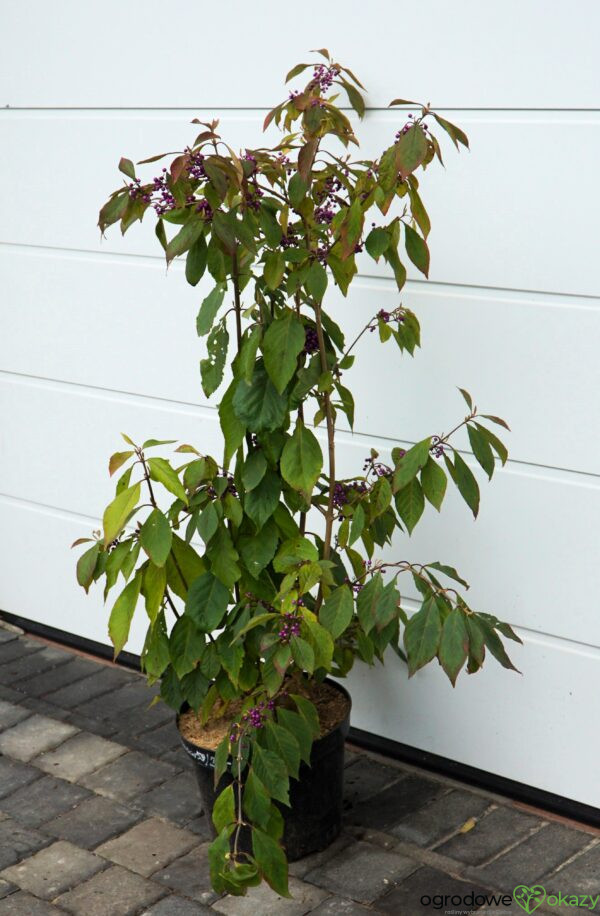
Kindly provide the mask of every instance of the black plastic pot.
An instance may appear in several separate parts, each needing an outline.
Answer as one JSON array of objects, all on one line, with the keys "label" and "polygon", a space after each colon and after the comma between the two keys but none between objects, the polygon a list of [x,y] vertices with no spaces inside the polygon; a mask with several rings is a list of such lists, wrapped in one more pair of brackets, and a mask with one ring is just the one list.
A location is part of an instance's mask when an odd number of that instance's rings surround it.
[{"label": "black plastic pot", "polygon": [[[311,766],[301,763],[298,780],[290,779],[290,807],[278,804],[284,819],[283,843],[289,861],[295,861],[309,854],[323,850],[332,843],[340,833],[342,822],[344,747],[350,724],[350,709],[347,716],[333,731],[314,742],[311,757]],[[211,815],[216,796],[233,780],[230,771],[226,772],[215,789],[214,783],[215,751],[201,748],[179,735],[187,754],[194,760],[196,775],[204,810],[208,817],[214,834]],[[337,689],[350,701],[350,697],[346,690],[336,682],[328,681],[330,685]],[[249,846],[248,837],[242,846]],[[180,712],[186,711],[187,705]]]}]

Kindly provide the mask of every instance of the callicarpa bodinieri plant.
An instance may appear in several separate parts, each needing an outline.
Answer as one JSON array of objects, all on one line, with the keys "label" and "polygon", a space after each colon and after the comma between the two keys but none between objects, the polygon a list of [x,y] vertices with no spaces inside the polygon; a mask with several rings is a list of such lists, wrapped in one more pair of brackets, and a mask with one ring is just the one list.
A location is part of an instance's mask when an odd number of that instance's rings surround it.
[{"label": "callicarpa bodinieri plant", "polygon": [[[366,333],[412,357],[421,340],[417,316],[402,301],[390,312],[376,307],[352,342],[324,307],[332,284],[346,297],[357,272],[357,256],[387,263],[401,292],[405,284],[407,259],[427,277],[430,221],[421,197],[421,176],[443,153],[431,126],[438,126],[458,148],[469,144],[463,131],[423,105],[398,98],[390,104],[408,109],[378,159],[355,158],[347,151],[359,146],[353,129],[366,112],[360,81],[321,50],[324,63],[296,65],[287,76],[288,81],[313,68],[305,88],[293,91],[265,119],[283,133],[276,145],[234,152],[217,134],[218,122],[200,123],[200,135],[152,179],[139,178],[132,162],[123,158],[118,166],[127,179],[100,211],[101,231],[119,221],[123,234],[150,210],[168,263],[185,254],[185,277],[193,287],[208,273],[213,287],[199,307],[197,333],[207,337],[207,355],[200,364],[202,390],[208,398],[226,384],[217,397],[224,452],[212,458],[199,443],[180,445],[161,458],[153,450],[174,443],[152,440],[137,444],[124,435],[128,447],[110,457],[110,474],[124,467],[96,538],[77,562],[77,579],[84,588],[103,578],[105,598],[115,586],[120,592],[110,614],[109,632],[117,656],[126,643],[134,610],[143,603],[149,622],[141,663],[151,682],[160,682],[160,697],[176,711],[188,703],[203,723],[236,710],[216,751],[215,780],[231,775],[213,809],[216,836],[209,853],[214,890],[240,895],[264,878],[278,894],[288,895],[287,862],[281,839],[290,783],[309,760],[320,722],[305,685],[348,674],[357,659],[371,666],[391,649],[406,663],[409,676],[436,658],[453,685],[465,663],[469,674],[480,670],[487,649],[505,668],[513,668],[500,637],[519,640],[508,625],[468,606],[462,589],[469,587],[451,565],[383,559],[377,554],[392,542],[401,555],[402,536],[410,535],[428,503],[440,511],[449,477],[476,517],[480,501],[477,479],[453,443],[454,432],[466,426],[473,454],[489,478],[508,453],[489,424],[507,425],[495,416],[480,414],[466,391],[467,414],[449,434],[432,435],[408,448],[393,447],[389,465],[373,450],[350,479],[340,479],[336,470],[336,428],[342,415],[352,429],[355,405],[346,378]],[[409,579],[420,596],[420,610],[410,612],[400,599],[401,576]],[[349,105],[356,113],[349,118],[339,104]]]}]

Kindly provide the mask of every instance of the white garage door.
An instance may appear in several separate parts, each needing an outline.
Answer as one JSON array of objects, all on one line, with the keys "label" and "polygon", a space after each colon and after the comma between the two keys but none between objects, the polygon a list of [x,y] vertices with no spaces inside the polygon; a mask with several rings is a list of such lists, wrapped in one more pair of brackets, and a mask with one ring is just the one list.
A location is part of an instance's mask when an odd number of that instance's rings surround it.
[{"label": "white garage door", "polygon": [[[342,462],[352,474],[373,445],[382,452],[443,429],[461,408],[453,386],[467,387],[482,404],[511,421],[511,461],[484,492],[481,516],[475,524],[462,503],[450,499],[440,519],[432,510],[410,542],[396,545],[406,557],[451,562],[471,578],[473,603],[513,623],[525,642],[512,653],[523,677],[493,666],[451,688],[437,670],[422,671],[408,683],[401,663],[352,677],[356,727],[592,805],[600,805],[599,742],[596,714],[600,668],[598,417],[600,413],[600,263],[598,243],[600,124],[596,46],[600,9],[593,0],[566,4],[429,0],[428,4],[313,2],[279,8],[270,1],[209,5],[106,0],[101,5],[29,0],[4,9],[1,48],[2,207],[0,214],[1,309],[0,606],[3,610],[106,643],[106,616],[99,595],[87,599],[75,584],[69,543],[94,527],[111,493],[104,459],[118,447],[118,433],[195,441],[206,451],[218,451],[216,412],[201,395],[197,366],[201,353],[193,322],[203,290],[188,288],[179,265],[166,274],[148,225],[122,239],[115,230],[101,243],[94,225],[99,204],[116,184],[115,162],[187,144],[192,116],[219,118],[232,147],[257,144],[265,109],[281,98],[280,76],[311,47],[325,45],[356,69],[370,90],[366,146],[394,133],[401,116],[384,110],[392,95],[429,99],[465,128],[473,142],[471,155],[447,155],[447,169],[426,174],[432,219],[433,280],[409,282],[403,298],[422,320],[424,349],[400,370],[390,352],[372,349],[369,369],[352,381],[360,389],[355,435],[344,434]],[[397,300],[389,277],[370,268],[349,300],[337,303],[346,325],[360,327],[377,306],[392,308]],[[141,648],[141,624],[129,648]]]}]

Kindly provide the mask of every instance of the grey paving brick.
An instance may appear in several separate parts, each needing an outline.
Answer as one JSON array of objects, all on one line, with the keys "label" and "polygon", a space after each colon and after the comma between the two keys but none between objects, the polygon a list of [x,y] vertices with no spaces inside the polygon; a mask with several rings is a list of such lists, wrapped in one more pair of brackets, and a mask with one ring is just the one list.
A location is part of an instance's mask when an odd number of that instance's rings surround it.
[{"label": "grey paving brick", "polygon": [[148,812],[168,819],[177,824],[184,826],[193,820],[201,816],[202,810],[197,782],[192,772],[183,772],[136,799],[136,804]]},{"label": "grey paving brick", "polygon": [[96,853],[145,877],[149,877],[152,873],[166,866],[175,859],[190,851],[193,847],[198,845],[198,839],[193,833],[156,818],[151,818],[138,824],[123,834],[99,846]]},{"label": "grey paving brick", "polygon": [[[143,703],[136,707],[119,713],[117,719],[119,735],[124,737],[129,736],[134,737],[147,732],[167,723],[174,723],[175,719],[174,711],[163,702],[158,703],[152,706],[147,705],[152,701],[152,695],[147,692],[145,698],[147,702]],[[153,756],[158,756],[156,750]]]},{"label": "grey paving brick", "polygon": [[45,823],[43,827],[43,832],[68,841],[82,848],[92,849],[128,829],[145,817],[143,812],[127,807],[102,796],[92,795],[76,807]]},{"label": "grey paving brick", "polygon": [[74,657],[69,653],[67,663],[43,672],[32,677],[17,682],[16,688],[34,697],[41,697],[59,688],[69,684],[94,672],[96,668],[95,663],[85,658]]},{"label": "grey paving brick", "polygon": [[471,818],[479,818],[490,805],[490,799],[467,791],[454,790],[436,799],[426,806],[410,814],[389,831],[394,836],[423,846],[427,846],[439,841],[453,833]]},{"label": "grey paving brick", "polygon": [[21,703],[23,695],[17,691],[4,685],[0,684],[0,699],[9,702],[16,704]]},{"label": "grey paving brick", "polygon": [[218,895],[214,893],[211,886],[207,853],[208,843],[195,848],[185,856],[174,861],[170,865],[153,875],[153,880],[184,895],[207,905],[217,899]]},{"label": "grey paving brick", "polygon": [[5,868],[17,862],[24,857],[30,855],[50,843],[50,839],[35,829],[24,827],[7,816],[0,821],[0,869]]},{"label": "grey paving brick", "polygon": [[214,913],[214,910],[206,906],[195,901],[187,900],[181,897],[171,894],[148,909],[143,912],[141,916],[209,916]]},{"label": "grey paving brick", "polygon": [[589,850],[584,852],[550,877],[544,877],[541,882],[549,894],[563,893],[596,895],[600,894],[600,845],[594,845]]},{"label": "grey paving brick", "polygon": [[214,835],[207,815],[204,814],[199,817],[195,818],[186,824],[185,823],[186,829],[191,831],[196,834],[200,841],[212,840]]},{"label": "grey paving brick", "polygon": [[40,698],[21,694],[18,703],[32,712],[47,716],[49,718],[65,721],[69,718],[67,711],[47,702]]},{"label": "grey paving brick", "polygon": [[404,778],[379,792],[346,813],[346,820],[351,823],[383,831],[387,831],[410,813],[414,812],[443,793],[444,788],[441,784],[427,778],[413,774],[409,774]]},{"label": "grey paving brick", "polygon": [[515,874],[520,883],[532,885],[543,875],[552,870],[589,844],[590,840],[589,834],[570,829],[560,824],[553,823],[547,826],[486,866],[478,870],[481,876],[480,880],[495,887],[512,891],[515,885]]},{"label": "grey paving brick", "polygon": [[24,786],[9,796],[0,801],[0,808],[14,819],[25,826],[32,827],[37,827],[60,814],[71,809],[90,795],[89,791],[81,787],[50,776],[45,776],[32,784]]},{"label": "grey paving brick", "polygon": [[43,643],[28,639],[20,636],[17,640],[12,640],[6,643],[0,644],[0,665],[5,666],[15,659],[24,657],[29,654],[41,651],[44,647]]},{"label": "grey paving brick", "polygon": [[57,841],[20,863],[3,870],[1,877],[13,882],[23,889],[44,900],[52,900],[59,894],[86,880],[106,866],[104,860],[65,841]]},{"label": "grey paving brick", "polygon": [[289,873],[294,876],[303,879],[310,872],[320,867],[331,859],[340,855],[344,849],[355,843],[356,838],[349,834],[342,832],[330,845],[323,850],[309,855],[297,860],[289,865]]},{"label": "grey paving brick", "polygon": [[123,687],[87,701],[79,707],[78,712],[93,719],[117,719],[120,713],[126,713],[134,707],[148,706],[157,692],[157,688],[149,688],[144,680],[136,678],[136,681]]},{"label": "grey paving brick", "polygon": [[501,806],[477,822],[474,828],[463,834],[458,834],[434,848],[437,852],[471,865],[479,865],[529,833],[542,823],[540,819],[523,813],[509,807]]},{"label": "grey paving brick", "polygon": [[27,708],[0,699],[0,730],[4,730],[16,724],[29,716],[32,713]]},{"label": "grey paving brick", "polygon": [[251,888],[245,897],[226,896],[213,904],[213,909],[228,916],[279,916],[302,916],[311,911],[328,896],[327,892],[293,878],[289,882],[289,889],[293,899],[281,897],[274,892],[264,883],[255,888]]},{"label": "grey paving brick", "polygon": [[20,787],[31,783],[35,780],[40,778],[42,774],[35,768],[22,763],[11,760],[5,757],[0,757],[0,798],[10,794]]},{"label": "grey paving brick", "polygon": [[369,916],[373,916],[375,911],[371,908],[366,908],[354,901],[336,896],[330,896],[321,904],[315,909],[310,911],[311,916]]},{"label": "grey paving brick", "polygon": [[33,715],[4,732],[0,736],[0,752],[16,759],[27,762],[43,752],[57,746],[78,731],[73,726],[38,714]]},{"label": "grey paving brick", "polygon": [[103,736],[111,739],[117,732],[117,724],[115,721],[108,719],[103,720],[99,719],[94,719],[84,715],[80,714],[78,709],[68,711],[65,707],[64,711],[66,716],[65,721],[68,721],[79,729]]},{"label": "grey paving brick", "polygon": [[309,872],[305,877],[306,881],[315,884],[341,896],[349,897],[361,903],[371,903],[381,896],[393,885],[417,869],[418,864],[404,856],[364,842],[358,841],[321,866]]},{"label": "grey paving brick", "polygon": [[152,882],[117,866],[113,866],[75,888],[70,892],[59,897],[56,902],[74,916],[130,916],[139,912],[142,907],[150,905],[165,892]]},{"label": "grey paving brick", "polygon": [[13,893],[18,890],[17,886],[11,883],[4,880],[5,879],[0,879],[0,899],[1,899]]},{"label": "grey paving brick", "polygon": [[48,647],[44,647],[38,651],[18,656],[8,663],[0,666],[0,682],[14,689],[22,691],[21,683],[25,680],[68,662],[70,658],[69,654]]},{"label": "grey paving brick", "polygon": [[44,753],[34,759],[33,763],[44,771],[73,782],[111,762],[126,752],[127,748],[94,734],[80,732],[69,739],[55,749]]},{"label": "grey paving brick", "polygon": [[0,644],[4,644],[17,639],[19,634],[6,628],[6,627],[2,625],[2,621],[0,621]]},{"label": "grey paving brick", "polygon": [[62,911],[46,901],[39,900],[30,894],[22,891],[0,900],[0,916],[58,916]]},{"label": "grey paving brick", "polygon": [[[393,888],[376,902],[377,911],[395,916],[429,916],[436,912],[453,910],[466,913],[482,904],[490,892],[481,887],[468,882],[464,882],[432,868],[421,867],[397,886]],[[444,896],[451,899],[447,902],[443,901]],[[467,901],[463,906],[462,900]]]},{"label": "grey paving brick", "polygon": [[84,703],[105,693],[123,686],[136,676],[119,668],[99,665],[94,673],[73,683],[55,690],[45,695],[45,699],[59,706],[71,709],[79,706]]},{"label": "grey paving brick", "polygon": [[132,747],[156,757],[161,757],[166,753],[176,750],[180,751],[180,756],[182,761],[185,753],[182,748],[179,733],[175,724],[173,715],[170,715],[170,720],[156,728],[151,729],[134,736],[126,733],[121,730],[117,733],[120,740]]},{"label": "grey paving brick", "polygon": [[344,769],[344,804],[346,808],[357,806],[364,800],[374,795],[391,784],[399,780],[405,775],[402,771],[384,765],[370,758],[361,755],[350,765]]},{"label": "grey paving brick", "polygon": [[135,751],[131,751],[93,773],[82,778],[81,783],[99,794],[127,803],[135,799],[138,795],[151,789],[175,775],[177,771],[174,767],[166,763],[154,759]]}]

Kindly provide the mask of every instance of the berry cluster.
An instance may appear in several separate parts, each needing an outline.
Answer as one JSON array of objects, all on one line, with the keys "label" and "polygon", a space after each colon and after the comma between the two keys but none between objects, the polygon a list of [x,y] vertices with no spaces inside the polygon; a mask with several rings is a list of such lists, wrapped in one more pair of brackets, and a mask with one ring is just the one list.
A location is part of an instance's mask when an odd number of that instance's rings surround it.
[{"label": "berry cluster", "polygon": [[366,492],[368,488],[365,481],[359,481],[355,480],[348,484],[342,482],[336,481],[334,488],[333,502],[336,508],[340,509],[349,502],[353,495],[359,495]]},{"label": "berry cluster", "polygon": [[413,120],[413,114],[408,115],[409,120],[403,127],[396,132],[395,137],[396,143],[410,130],[415,126],[420,127],[425,134],[427,131],[427,125],[423,122],[418,123]]},{"label": "berry cluster", "polygon": [[331,87],[335,78],[339,75],[339,71],[337,67],[333,66],[328,67],[323,64],[319,64],[314,68],[313,75],[313,83],[323,92],[328,91]]},{"label": "berry cluster", "polygon": [[151,204],[155,211],[159,216],[176,207],[176,201],[169,187],[167,169],[163,167],[161,175],[154,178],[151,185],[141,185],[140,179],[136,178],[128,187],[129,194],[130,198],[134,200],[140,198],[146,203]]},{"label": "berry cluster", "polygon": [[437,436],[433,436],[430,449],[435,457],[439,458],[443,457],[445,449],[443,441]]},{"label": "berry cluster", "polygon": [[283,615],[285,621],[282,625],[278,633],[278,637],[281,643],[285,645],[289,643],[292,637],[300,635],[301,619],[294,613],[287,613]]},{"label": "berry cluster", "polygon": [[252,707],[243,714],[240,723],[234,723],[231,728],[229,739],[231,743],[235,743],[240,740],[241,735],[244,729],[249,727],[258,729],[263,727],[268,718],[270,713],[274,710],[275,706],[274,700],[260,701],[256,706]]},{"label": "berry cluster", "polygon": [[305,330],[305,342],[303,350],[304,354],[311,354],[319,350],[319,343],[317,331],[314,328],[308,327]]},{"label": "berry cluster", "polygon": [[322,224],[330,224],[335,216],[335,212],[329,205],[323,205],[325,206],[320,206],[315,209],[314,214],[315,222]]},{"label": "berry cluster", "polygon": [[280,248],[287,249],[293,247],[297,245],[296,229],[293,225],[289,225],[287,229],[287,234],[282,236],[280,243]]},{"label": "berry cluster", "polygon": [[188,148],[184,151],[188,154],[189,159],[187,167],[187,174],[191,179],[200,181],[206,178],[206,175],[204,167],[204,157],[202,153],[198,152],[194,152]]},{"label": "berry cluster", "polygon": [[[389,476],[393,473],[393,469],[384,463],[378,461],[372,456],[365,460],[363,467],[363,469],[368,476],[371,473],[378,477]],[[404,450],[400,450],[402,453],[401,457],[405,454]]]}]

